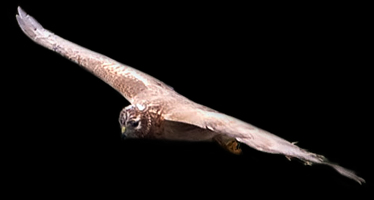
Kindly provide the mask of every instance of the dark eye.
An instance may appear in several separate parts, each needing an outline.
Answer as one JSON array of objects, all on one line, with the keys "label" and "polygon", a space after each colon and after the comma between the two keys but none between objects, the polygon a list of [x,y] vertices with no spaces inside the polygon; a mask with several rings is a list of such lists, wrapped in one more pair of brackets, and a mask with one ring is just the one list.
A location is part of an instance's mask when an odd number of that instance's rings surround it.
[{"label": "dark eye", "polygon": [[135,128],[136,127],[139,125],[139,121],[129,121],[129,125],[130,125]]}]

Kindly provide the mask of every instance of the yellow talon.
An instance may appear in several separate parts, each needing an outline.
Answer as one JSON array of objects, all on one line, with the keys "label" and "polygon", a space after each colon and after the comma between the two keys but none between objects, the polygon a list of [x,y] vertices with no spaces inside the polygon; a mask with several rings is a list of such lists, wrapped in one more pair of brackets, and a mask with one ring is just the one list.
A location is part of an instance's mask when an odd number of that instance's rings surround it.
[{"label": "yellow talon", "polygon": [[242,153],[242,151],[240,147],[240,143],[235,140],[237,139],[225,136],[218,136],[213,138],[218,144],[228,151],[234,154],[238,155]]},{"label": "yellow talon", "polygon": [[226,145],[227,150],[228,150],[232,153],[238,155],[242,153],[242,151],[240,147],[240,142],[239,144],[236,140],[232,140],[226,143]]}]

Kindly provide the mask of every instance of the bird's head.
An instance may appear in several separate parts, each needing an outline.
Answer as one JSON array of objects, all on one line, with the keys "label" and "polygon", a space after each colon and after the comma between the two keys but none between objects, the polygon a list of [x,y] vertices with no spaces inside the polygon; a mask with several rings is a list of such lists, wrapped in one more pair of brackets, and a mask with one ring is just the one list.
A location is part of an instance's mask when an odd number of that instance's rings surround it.
[{"label": "bird's head", "polygon": [[140,106],[130,105],[124,108],[123,108],[121,112],[120,111],[119,121],[121,128],[122,137],[125,138],[142,138],[146,137],[149,132],[151,124],[150,125],[150,120],[144,109],[144,107]]}]

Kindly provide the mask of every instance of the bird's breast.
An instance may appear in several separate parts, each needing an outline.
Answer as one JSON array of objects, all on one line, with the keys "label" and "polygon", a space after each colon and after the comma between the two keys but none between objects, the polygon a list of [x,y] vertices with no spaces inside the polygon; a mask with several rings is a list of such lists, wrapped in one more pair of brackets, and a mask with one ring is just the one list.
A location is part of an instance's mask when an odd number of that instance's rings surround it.
[{"label": "bird's breast", "polygon": [[169,140],[186,141],[212,141],[213,137],[217,135],[215,132],[192,125],[173,121],[164,120],[162,124],[162,130],[159,134],[158,138],[161,139]]}]

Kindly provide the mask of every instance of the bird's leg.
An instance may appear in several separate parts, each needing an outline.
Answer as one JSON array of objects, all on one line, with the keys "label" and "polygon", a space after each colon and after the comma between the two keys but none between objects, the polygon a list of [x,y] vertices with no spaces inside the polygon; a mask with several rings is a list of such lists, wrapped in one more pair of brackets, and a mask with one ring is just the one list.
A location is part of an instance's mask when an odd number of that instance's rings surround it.
[{"label": "bird's leg", "polygon": [[225,149],[234,154],[238,155],[242,153],[242,151],[240,147],[240,143],[234,138],[232,138],[227,136],[219,135],[218,135],[213,138],[214,142],[215,141],[219,144]]}]

